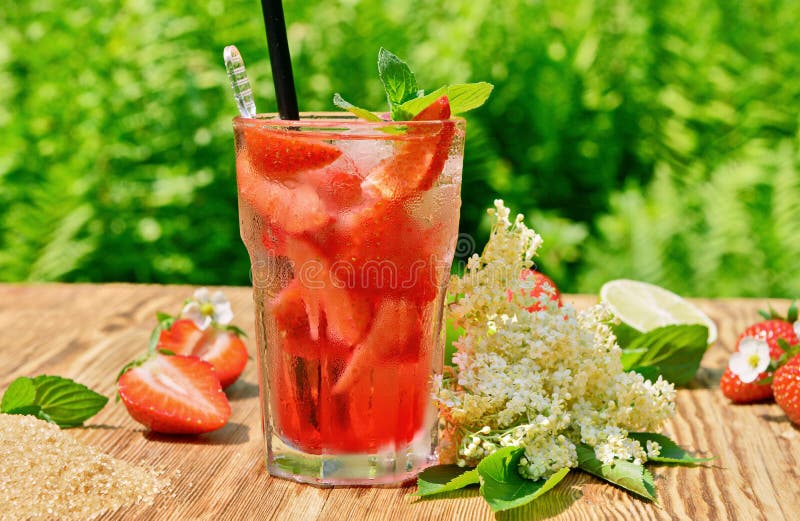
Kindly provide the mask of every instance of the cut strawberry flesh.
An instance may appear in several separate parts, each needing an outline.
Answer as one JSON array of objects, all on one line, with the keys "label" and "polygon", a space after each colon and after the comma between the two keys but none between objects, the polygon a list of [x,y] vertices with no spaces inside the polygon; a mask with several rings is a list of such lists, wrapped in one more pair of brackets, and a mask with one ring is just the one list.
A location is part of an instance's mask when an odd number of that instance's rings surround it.
[{"label": "cut strawberry flesh", "polygon": [[295,278],[299,280],[302,299],[308,316],[310,336],[315,340],[319,338],[321,318],[323,312],[327,325],[325,329],[328,339],[334,342],[340,342],[350,346],[355,345],[368,330],[371,319],[371,304],[354,294],[335,279],[332,271],[334,267],[329,259],[323,255],[319,249],[309,242],[301,239],[294,239],[287,244],[287,254],[294,264]]},{"label": "cut strawberry flesh", "polygon": [[291,234],[299,234],[320,229],[331,221],[325,205],[312,187],[305,184],[300,184],[292,187],[272,181],[259,175],[243,159],[237,159],[237,176],[239,196],[249,203],[256,213],[269,222],[273,223],[282,230]]},{"label": "cut strawberry flesh", "polygon": [[133,419],[156,432],[176,434],[193,434],[213,431],[225,425],[231,414],[230,406],[211,364],[196,357],[188,357],[179,355],[169,356],[158,354],[141,365],[125,372],[118,381],[119,395]]},{"label": "cut strawberry flesh", "polygon": [[370,329],[363,341],[355,348],[347,366],[333,389],[333,393],[341,393],[348,389],[359,379],[370,372],[373,367],[402,362],[415,362],[419,356],[422,339],[422,318],[415,304],[409,301],[392,299],[381,302],[378,307]]},{"label": "cut strawberry flesh", "polygon": [[212,364],[222,387],[226,388],[235,382],[244,370],[248,357],[247,348],[239,337],[233,332],[210,327],[201,331],[191,319],[180,319],[175,321],[170,329],[161,332],[158,347],[179,355],[196,356]]},{"label": "cut strawberry flesh", "polygon": [[363,198],[361,184],[363,180],[354,161],[344,154],[338,160],[328,167],[307,172],[302,176],[304,181],[314,188],[320,198],[333,215],[337,215],[341,212],[361,202]]},{"label": "cut strawberry flesh", "polygon": [[455,122],[449,121],[450,109],[447,97],[443,96],[415,117],[415,121],[439,121],[410,129],[406,140],[401,143],[395,154],[378,164],[368,175],[364,184],[364,190],[388,200],[401,200],[428,189],[434,184],[444,168],[455,133]]},{"label": "cut strawberry flesh", "polygon": [[257,128],[244,128],[243,132],[244,148],[252,166],[258,174],[276,181],[283,181],[291,179],[300,172],[320,168],[332,163],[342,154],[340,149],[319,139],[307,138],[287,132]]}]

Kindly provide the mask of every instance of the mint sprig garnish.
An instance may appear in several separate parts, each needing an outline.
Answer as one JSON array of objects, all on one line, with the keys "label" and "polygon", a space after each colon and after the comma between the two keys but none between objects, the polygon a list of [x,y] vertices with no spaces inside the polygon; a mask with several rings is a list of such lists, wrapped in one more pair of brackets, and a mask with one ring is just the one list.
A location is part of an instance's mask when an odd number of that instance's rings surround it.
[{"label": "mint sprig garnish", "polygon": [[57,376],[41,375],[34,378],[22,377],[18,378],[11,383],[3,395],[0,405],[0,412],[7,414],[33,415],[38,418],[55,424],[62,428],[79,426],[102,409],[108,401],[107,397],[99,394],[85,386],[70,379]]},{"label": "mint sprig garnish", "polygon": [[[386,49],[380,48],[378,56],[378,72],[385,91],[390,110],[391,120],[396,121],[409,121],[436,100],[443,96],[448,96],[451,114],[460,114],[483,105],[488,98],[493,88],[491,84],[484,82],[443,86],[427,94],[418,87],[416,78],[407,63]],[[358,107],[347,101],[337,92],[333,98],[334,105],[368,121],[381,121],[381,119],[369,110]]]}]

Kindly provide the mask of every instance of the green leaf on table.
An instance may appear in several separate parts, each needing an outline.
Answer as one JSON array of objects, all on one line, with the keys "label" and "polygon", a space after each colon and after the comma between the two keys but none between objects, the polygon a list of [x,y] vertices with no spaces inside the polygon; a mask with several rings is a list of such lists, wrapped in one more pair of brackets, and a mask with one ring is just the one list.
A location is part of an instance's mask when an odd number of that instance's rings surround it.
[{"label": "green leaf on table", "polygon": [[577,445],[578,464],[579,468],[599,478],[628,490],[641,497],[656,502],[656,491],[652,475],[644,466],[623,460],[615,460],[613,464],[605,464],[597,458],[593,448],[584,444]]},{"label": "green leaf on table", "polygon": [[522,477],[518,471],[519,462],[524,454],[524,448],[512,447],[503,447],[481,461],[478,465],[477,470],[481,479],[481,494],[490,506],[493,512],[504,511],[524,505],[536,499],[551,489],[566,476],[570,469],[566,468],[560,470],[546,480],[533,481]]},{"label": "green leaf on table", "polygon": [[707,348],[708,330],[707,326],[696,324],[689,325],[669,325],[654,329],[635,338],[623,351],[623,369],[628,370],[649,367],[657,367],[661,375],[669,381],[677,385],[683,385],[691,381],[700,365],[701,360]]},{"label": "green leaf on table", "polygon": [[622,348],[623,350],[627,350],[632,342],[637,338],[643,334],[642,332],[625,323],[620,322],[619,324],[610,324],[612,331],[617,338],[618,343]]},{"label": "green leaf on table", "polygon": [[645,379],[652,382],[656,382],[661,374],[661,369],[657,366],[647,366],[645,367],[636,367],[632,369],[632,371],[642,375]]},{"label": "green leaf on table", "polygon": [[340,108],[348,111],[360,118],[369,121],[377,122],[382,121],[380,117],[368,110],[356,106],[344,100],[339,93],[335,93],[333,97],[333,104]]},{"label": "green leaf on table", "polygon": [[405,102],[400,107],[414,117],[418,114],[432,103],[443,95],[447,95],[451,113],[454,114],[460,114],[481,106],[486,102],[494,87],[493,85],[486,82],[477,82],[479,83],[461,84],[457,84],[441,87],[432,92],[421,97],[415,98]]},{"label": "green leaf on table", "polygon": [[86,420],[94,415],[106,405],[108,398],[95,392],[83,385],[66,378],[57,376],[41,375],[34,378],[21,377],[12,382],[4,394],[0,407],[0,412],[11,414],[29,414],[58,425],[63,428],[79,426]]},{"label": "green leaf on table", "polygon": [[463,488],[467,486],[479,483],[479,477],[477,468],[471,468],[460,467],[456,465],[437,465],[426,469],[418,476],[417,480],[418,490],[414,495],[423,497],[456,490]]},{"label": "green leaf on table", "polygon": [[0,412],[11,414],[15,414],[19,409],[33,406],[36,398],[36,388],[32,379],[25,377],[20,377],[13,381],[6,390],[0,402]]},{"label": "green leaf on table", "polygon": [[693,456],[687,451],[678,445],[668,437],[662,434],[645,432],[629,432],[628,437],[639,442],[642,447],[646,448],[647,440],[657,442],[661,447],[659,456],[648,458],[648,461],[652,462],[671,463],[691,466],[710,461],[715,458],[698,458]]},{"label": "green leaf on table", "polygon": [[400,107],[404,102],[416,98],[419,92],[415,76],[406,63],[394,54],[381,47],[378,56],[378,68],[380,80],[383,84],[391,110],[392,119],[396,121],[413,119]]}]

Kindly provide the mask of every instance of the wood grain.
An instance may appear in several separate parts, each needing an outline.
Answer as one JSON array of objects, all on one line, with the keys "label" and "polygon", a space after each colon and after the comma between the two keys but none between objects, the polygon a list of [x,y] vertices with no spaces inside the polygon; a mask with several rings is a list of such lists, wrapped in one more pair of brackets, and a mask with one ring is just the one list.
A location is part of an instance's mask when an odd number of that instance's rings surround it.
[{"label": "wood grain", "polygon": [[[664,429],[676,441],[699,452],[718,456],[712,465],[698,468],[654,467],[661,506],[646,503],[582,473],[573,473],[549,494],[525,508],[494,516],[475,490],[460,491],[438,500],[416,500],[408,496],[414,486],[395,488],[316,488],[270,477],[265,470],[255,363],[251,360],[242,378],[228,390],[234,412],[229,425],[216,432],[194,438],[172,437],[148,433],[129,418],[122,404],[112,402],[83,429],[72,429],[69,434],[116,457],[163,470],[173,486],[150,507],[134,507],[107,514],[101,519],[208,520],[349,520],[369,519],[392,520],[431,519],[449,520],[626,519],[672,519],[793,520],[800,509],[800,431],[791,425],[777,406],[771,403],[746,406],[730,406],[719,392],[718,381],[739,332],[757,319],[756,310],[767,303],[763,300],[696,300],[719,325],[719,340],[706,354],[699,373],[688,389],[678,391],[678,414]],[[193,288],[182,286],[126,285],[52,285],[0,285],[0,391],[19,375],[56,374],[73,378],[107,395],[115,395],[115,377],[121,366],[145,350],[156,310],[176,312]],[[252,302],[249,288],[224,288],[243,327],[253,339]],[[566,296],[580,308],[593,303],[594,297]],[[785,311],[788,301],[773,301],[774,307]]]}]

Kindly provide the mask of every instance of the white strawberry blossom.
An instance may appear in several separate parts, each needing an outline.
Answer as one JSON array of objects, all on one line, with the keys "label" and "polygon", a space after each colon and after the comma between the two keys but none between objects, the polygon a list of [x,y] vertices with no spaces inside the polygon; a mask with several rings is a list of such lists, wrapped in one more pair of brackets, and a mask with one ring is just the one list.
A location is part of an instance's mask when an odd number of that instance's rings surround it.
[{"label": "white strawberry blossom", "polygon": [[730,370],[744,383],[750,383],[755,381],[761,373],[765,371],[769,365],[770,361],[769,347],[766,341],[752,337],[744,337],[739,344],[739,351],[732,354],[729,363]]},{"label": "white strawberry blossom", "polygon": [[793,329],[797,337],[800,338],[800,320],[793,322]]},{"label": "white strawberry blossom", "polygon": [[192,320],[201,330],[205,330],[213,323],[221,325],[227,325],[233,320],[233,313],[229,302],[222,291],[217,291],[211,294],[207,288],[200,288],[195,291],[192,299],[187,300],[181,312],[181,317]]},{"label": "white strawberry blossom", "polygon": [[[470,258],[465,275],[451,279],[450,293],[459,296],[448,307],[449,318],[466,330],[456,343],[453,372],[435,380],[435,400],[442,414],[444,435],[441,460],[472,466],[502,446],[525,447],[518,471],[532,480],[545,478],[564,467],[577,467],[576,444],[583,443],[593,446],[596,456],[606,464],[618,458],[642,463],[661,448],[651,444],[644,447],[627,435],[632,431],[654,431],[675,412],[675,387],[660,377],[654,384],[638,374],[623,372],[620,349],[608,324],[611,314],[600,304],[580,313],[568,304],[561,307],[546,294],[534,297],[520,290],[526,283],[519,275],[533,265],[532,259],[541,243],[541,237],[525,225],[520,214],[512,221],[501,199],[489,213],[494,221],[491,236],[482,255]],[[536,301],[538,312],[527,311]]]}]

